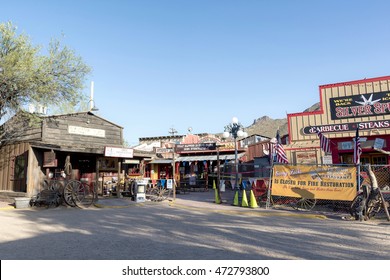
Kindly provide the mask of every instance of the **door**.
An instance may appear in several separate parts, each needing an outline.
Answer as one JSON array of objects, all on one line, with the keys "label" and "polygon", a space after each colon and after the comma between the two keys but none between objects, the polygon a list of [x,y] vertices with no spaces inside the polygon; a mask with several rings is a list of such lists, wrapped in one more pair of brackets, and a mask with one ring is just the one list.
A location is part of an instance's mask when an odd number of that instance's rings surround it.
[{"label": "door", "polygon": [[24,153],[24,154],[17,156],[12,159],[13,163],[12,162],[13,169],[13,173],[11,179],[12,182],[13,180],[13,191],[18,192],[26,192],[27,190],[26,180],[27,168],[27,153]]}]

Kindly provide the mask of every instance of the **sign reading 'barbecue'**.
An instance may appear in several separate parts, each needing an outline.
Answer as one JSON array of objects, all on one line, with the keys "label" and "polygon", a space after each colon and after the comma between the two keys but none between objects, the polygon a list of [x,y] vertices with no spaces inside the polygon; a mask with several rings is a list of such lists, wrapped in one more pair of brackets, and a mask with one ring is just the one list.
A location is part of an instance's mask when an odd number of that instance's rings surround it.
[{"label": "sign reading 'barbecue'", "polygon": [[384,120],[382,121],[374,121],[355,123],[335,124],[327,125],[309,126],[303,127],[302,130],[303,134],[316,134],[318,130],[319,131],[327,133],[333,133],[331,132],[338,133],[342,132],[355,131],[358,127],[360,131],[361,130],[381,129],[390,128],[390,121],[388,120]]},{"label": "sign reading 'barbecue'", "polygon": [[390,114],[390,92],[381,92],[377,93],[365,94],[333,98],[330,98],[330,107],[331,119],[333,120],[349,118],[364,117],[379,115]]}]

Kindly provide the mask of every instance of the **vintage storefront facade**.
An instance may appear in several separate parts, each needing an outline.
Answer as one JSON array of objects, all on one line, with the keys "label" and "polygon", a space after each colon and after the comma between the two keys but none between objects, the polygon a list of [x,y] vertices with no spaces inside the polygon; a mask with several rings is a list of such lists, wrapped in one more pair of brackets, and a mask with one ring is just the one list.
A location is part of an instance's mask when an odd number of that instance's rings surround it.
[{"label": "vintage storefront facade", "polygon": [[[289,144],[284,147],[291,164],[353,164],[353,155],[354,139],[358,128],[362,148],[361,163],[382,164],[389,164],[388,156],[373,149],[373,146],[389,151],[390,139],[390,76],[381,77],[319,86],[320,98],[320,110],[293,114],[288,114]],[[321,131],[330,141],[331,153],[326,153],[321,149],[317,130]]]},{"label": "vintage storefront facade", "polygon": [[[37,194],[41,190],[43,181],[51,176],[55,179],[62,180],[61,173],[68,170],[70,179],[82,180],[90,184],[103,185],[104,180],[111,180],[124,172],[123,167],[130,168],[131,164],[136,165],[143,161],[141,156],[138,160],[132,150],[123,147],[123,128],[90,112],[82,112],[73,114],[46,116],[39,116],[39,120],[36,125],[23,129],[10,143],[2,143],[0,150],[0,195],[7,197],[18,196],[26,196],[30,197]],[[3,125],[19,129],[18,123],[12,119]]]},{"label": "vintage storefront facade", "polygon": [[[169,136],[148,138],[140,138],[141,146],[146,145],[153,146],[154,156],[150,161],[145,161],[147,167],[150,172],[150,180],[154,183],[160,180],[172,179],[175,173],[175,179],[178,184],[188,184],[190,179],[196,178],[195,183],[198,187],[206,187],[214,181],[209,180],[210,176],[215,176],[218,166],[226,162],[234,160],[235,154],[234,143],[230,141],[224,141],[217,136],[205,133],[199,134],[190,134],[184,135]],[[238,145],[238,159],[242,161],[245,155],[245,149]],[[175,170],[173,172],[173,162],[175,162],[174,166]]]}]

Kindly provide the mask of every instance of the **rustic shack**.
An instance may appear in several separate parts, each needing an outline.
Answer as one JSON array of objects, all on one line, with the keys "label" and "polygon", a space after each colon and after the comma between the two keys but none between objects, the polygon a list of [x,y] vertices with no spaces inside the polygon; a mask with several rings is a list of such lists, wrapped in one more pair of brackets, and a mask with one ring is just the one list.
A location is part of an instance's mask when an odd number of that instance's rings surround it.
[{"label": "rustic shack", "polygon": [[[6,197],[25,196],[31,197],[41,190],[44,180],[50,177],[61,180],[61,173],[66,172],[71,179],[82,180],[90,184],[97,183],[102,176],[98,174],[119,174],[120,170],[118,168],[120,156],[113,155],[105,156],[106,150],[123,149],[123,132],[123,128],[90,112],[83,112],[60,115],[44,116],[34,115],[27,118],[27,113],[20,112],[3,125],[0,142],[0,196]],[[133,157],[132,154],[126,156]]]}]

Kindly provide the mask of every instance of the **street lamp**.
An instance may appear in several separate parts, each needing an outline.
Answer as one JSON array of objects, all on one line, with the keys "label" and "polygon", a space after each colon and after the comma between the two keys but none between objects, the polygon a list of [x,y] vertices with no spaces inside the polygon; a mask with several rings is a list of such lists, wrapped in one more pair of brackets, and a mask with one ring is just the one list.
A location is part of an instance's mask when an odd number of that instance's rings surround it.
[{"label": "street lamp", "polygon": [[234,141],[235,155],[235,182],[234,189],[236,190],[238,189],[237,185],[238,179],[238,168],[237,141],[237,137],[247,137],[247,133],[245,131],[244,133],[244,128],[238,121],[237,117],[233,117],[231,123],[225,126],[223,136],[224,138],[228,138],[229,136],[233,137]]}]

